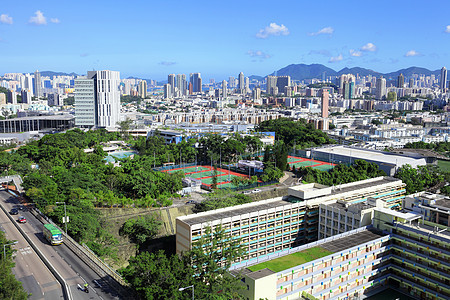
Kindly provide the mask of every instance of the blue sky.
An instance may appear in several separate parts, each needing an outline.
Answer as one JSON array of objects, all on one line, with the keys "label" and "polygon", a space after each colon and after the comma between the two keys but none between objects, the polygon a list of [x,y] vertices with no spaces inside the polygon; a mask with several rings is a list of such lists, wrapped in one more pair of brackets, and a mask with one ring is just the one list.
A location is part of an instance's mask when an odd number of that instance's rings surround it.
[{"label": "blue sky", "polygon": [[218,81],[232,76],[236,77],[242,71],[246,75],[266,75],[289,64],[306,63],[320,63],[337,70],[346,67],[360,66],[382,72],[388,72],[411,66],[419,66],[435,70],[445,66],[449,67],[450,29],[449,0],[425,1],[318,1],[210,1],[108,1],[102,0],[52,1],[17,1],[3,1],[0,7],[0,74],[11,72],[32,72],[36,69],[79,73],[83,74],[92,69],[107,69],[121,71],[121,77],[134,76],[158,80],[167,79],[167,74],[201,72],[204,81],[214,78]]}]

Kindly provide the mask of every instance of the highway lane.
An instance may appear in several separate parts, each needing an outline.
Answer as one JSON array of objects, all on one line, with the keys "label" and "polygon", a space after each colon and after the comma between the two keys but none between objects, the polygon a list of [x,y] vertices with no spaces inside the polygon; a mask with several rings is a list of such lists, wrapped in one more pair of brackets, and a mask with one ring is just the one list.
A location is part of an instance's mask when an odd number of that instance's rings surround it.
[{"label": "highway lane", "polygon": [[0,210],[0,222],[8,240],[14,240],[18,242],[18,244],[11,246],[18,251],[14,253],[15,259],[14,258],[15,266],[13,272],[17,279],[22,282],[24,288],[31,296],[28,298],[33,300],[44,299],[61,299],[63,296],[62,288],[60,284],[37,255],[19,231],[4,212],[3,210]]},{"label": "highway lane", "polygon": [[[66,281],[70,288],[73,299],[119,299],[119,296],[91,269],[65,245],[53,246],[48,243],[44,238],[42,232],[43,224],[30,213],[25,211],[18,213],[24,215],[27,219],[27,223],[21,225],[29,237],[39,248],[46,258],[50,260],[53,266]],[[0,203],[6,207],[8,211],[14,207],[20,207],[18,200],[6,191],[0,191]],[[78,289],[78,285],[82,285],[87,282],[90,286],[90,293],[85,293]]]}]

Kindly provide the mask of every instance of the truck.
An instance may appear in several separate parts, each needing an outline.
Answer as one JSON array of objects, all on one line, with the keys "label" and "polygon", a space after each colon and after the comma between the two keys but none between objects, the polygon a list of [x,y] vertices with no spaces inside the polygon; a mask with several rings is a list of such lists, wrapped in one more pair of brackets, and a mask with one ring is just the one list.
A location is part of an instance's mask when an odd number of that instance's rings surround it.
[{"label": "truck", "polygon": [[44,236],[48,241],[51,245],[59,245],[63,243],[63,239],[61,231],[53,225],[51,224],[44,224],[43,233]]}]

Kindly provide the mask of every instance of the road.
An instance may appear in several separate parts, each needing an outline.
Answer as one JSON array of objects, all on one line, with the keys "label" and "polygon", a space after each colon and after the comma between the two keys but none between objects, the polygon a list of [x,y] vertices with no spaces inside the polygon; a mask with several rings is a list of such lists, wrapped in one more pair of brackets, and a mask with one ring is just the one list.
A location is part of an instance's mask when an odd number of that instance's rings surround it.
[{"label": "road", "polygon": [[7,215],[0,209],[0,223],[5,233],[8,240],[14,240],[18,242],[18,244],[11,246],[18,251],[14,253],[15,257],[15,267],[13,268],[13,272],[17,279],[22,282],[24,289],[32,296],[28,298],[33,300],[42,299],[61,299],[63,296],[62,289],[60,284],[37,255],[16,227],[11,222]]},{"label": "road", "polygon": [[[48,243],[44,238],[42,232],[43,224],[30,213],[26,211],[20,211],[19,214],[25,216],[27,220],[27,224],[19,224],[29,237],[58,272],[66,281],[70,289],[72,299],[78,300],[87,299],[120,299],[116,292],[112,289],[91,269],[65,245],[53,246]],[[6,191],[0,191],[0,204],[4,206],[8,212],[15,207],[23,207],[16,198]],[[88,294],[78,289],[78,284],[83,285],[87,282],[90,287]],[[39,284],[41,290],[47,287],[43,284]],[[33,260],[33,264],[37,264],[37,260]],[[46,297],[45,299],[51,299]]]}]

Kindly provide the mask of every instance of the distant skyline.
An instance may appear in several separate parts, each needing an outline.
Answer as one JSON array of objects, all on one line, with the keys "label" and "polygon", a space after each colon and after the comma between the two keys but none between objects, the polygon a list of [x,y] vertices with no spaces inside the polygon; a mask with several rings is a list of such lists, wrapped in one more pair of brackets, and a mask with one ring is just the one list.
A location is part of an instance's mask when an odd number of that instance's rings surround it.
[{"label": "distant skyline", "polygon": [[447,15],[448,1],[441,0],[428,3],[421,1],[381,1],[375,2],[347,1],[343,3],[332,1],[322,1],[319,6],[315,2],[289,1],[278,4],[272,1],[231,1],[223,2],[199,1],[187,3],[180,1],[134,1],[117,4],[109,1],[89,1],[82,0],[69,4],[51,0],[45,2],[25,0],[19,2],[7,1],[0,8],[0,74],[11,72],[33,72],[38,69],[83,74],[92,69],[100,70],[104,69],[120,71],[122,78],[132,76],[165,81],[168,74],[201,72],[203,80],[213,78],[219,81],[243,72],[245,76],[256,75],[264,76],[290,64],[303,64],[319,63],[336,70],[357,66],[372,69],[384,73],[415,66],[436,70],[444,66],[450,67],[448,50],[450,46],[450,20]]}]

